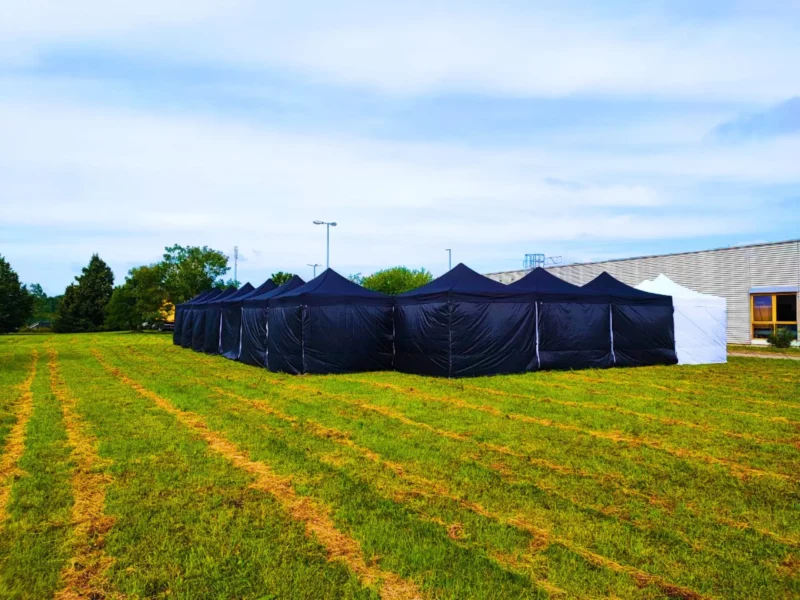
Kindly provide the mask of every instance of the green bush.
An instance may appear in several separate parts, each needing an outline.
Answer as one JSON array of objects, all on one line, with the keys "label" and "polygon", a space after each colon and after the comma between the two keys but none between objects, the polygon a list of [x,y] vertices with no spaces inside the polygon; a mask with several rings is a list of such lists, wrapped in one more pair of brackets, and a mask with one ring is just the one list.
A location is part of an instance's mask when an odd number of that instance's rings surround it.
[{"label": "green bush", "polygon": [[778,328],[776,332],[768,336],[767,340],[770,346],[777,348],[789,348],[793,342],[798,338],[795,332],[787,328]]}]

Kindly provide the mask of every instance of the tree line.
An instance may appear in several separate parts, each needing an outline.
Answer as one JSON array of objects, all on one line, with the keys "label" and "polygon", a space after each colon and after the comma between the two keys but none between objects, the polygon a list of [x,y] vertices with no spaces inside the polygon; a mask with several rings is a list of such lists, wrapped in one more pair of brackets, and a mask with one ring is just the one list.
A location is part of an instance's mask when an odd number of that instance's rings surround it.
[{"label": "tree line", "polygon": [[[174,245],[166,248],[161,261],[130,269],[123,283],[114,288],[114,275],[110,267],[95,253],[88,264],[60,296],[48,297],[39,284],[24,285],[4,257],[0,254],[0,333],[9,333],[36,322],[49,322],[56,333],[93,332],[107,330],[133,330],[164,322],[172,315],[176,306],[211,288],[239,287],[239,282],[223,278],[229,270],[227,255],[208,247]],[[350,275],[349,279],[369,289],[393,295],[414,289],[431,281],[430,271],[399,266],[378,271],[368,276]],[[292,273],[278,271],[269,277],[279,286],[294,277]]]}]

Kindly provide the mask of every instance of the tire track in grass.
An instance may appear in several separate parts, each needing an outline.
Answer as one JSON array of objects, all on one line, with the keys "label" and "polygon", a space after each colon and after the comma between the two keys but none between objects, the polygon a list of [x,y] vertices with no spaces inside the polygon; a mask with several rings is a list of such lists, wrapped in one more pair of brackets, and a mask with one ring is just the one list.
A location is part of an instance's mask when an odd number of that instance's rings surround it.
[{"label": "tire track in grass", "polygon": [[3,450],[3,454],[0,458],[0,527],[8,517],[7,513],[11,490],[15,478],[21,475],[18,464],[25,450],[25,442],[28,423],[33,411],[33,400],[32,385],[36,376],[39,357],[38,351],[34,349],[32,353],[31,365],[26,378],[18,387],[20,394],[20,398],[17,404],[16,422],[8,434]]},{"label": "tire track in grass", "polygon": [[[275,379],[262,375],[261,379],[270,384],[303,393],[318,394],[362,410],[373,412],[398,421],[406,425],[431,432],[441,437],[473,445],[483,450],[517,459],[549,470],[559,475],[584,477],[596,481],[603,487],[610,485],[625,495],[643,500],[655,507],[662,509],[671,514],[674,509],[674,502],[652,493],[645,493],[629,487],[624,483],[625,479],[621,474],[610,474],[600,475],[579,469],[530,456],[501,445],[476,440],[467,434],[462,434],[440,429],[423,422],[412,419],[400,412],[389,408],[364,402],[339,394],[321,390],[301,384],[295,384],[285,380]],[[764,528],[745,522],[713,516],[712,520],[718,524],[739,529],[748,529],[788,546],[799,546],[800,541],[779,534]],[[688,505],[684,505],[685,509],[698,517],[704,517],[700,512]],[[208,365],[214,360],[210,357],[200,356],[201,361],[206,360]],[[491,467],[504,474],[505,468]],[[229,377],[225,377],[229,381],[239,380]]]},{"label": "tire track in grass", "polygon": [[346,564],[367,587],[379,586],[381,597],[387,600],[417,600],[423,597],[414,583],[375,565],[365,563],[359,542],[336,529],[326,507],[308,496],[299,496],[295,491],[290,478],[277,475],[267,464],[251,460],[247,454],[220,434],[209,429],[203,418],[191,412],[179,410],[168,400],[137,383],[105,360],[97,350],[91,350],[97,361],[111,374],[142,396],[154,402],[158,407],[172,415],[183,425],[191,430],[205,441],[211,449],[254,477],[253,488],[273,496],[294,519],[304,523],[307,533],[316,537],[326,549],[331,560],[339,560]]},{"label": "tire track in grass", "polygon": [[692,450],[671,447],[657,440],[638,437],[632,437],[617,433],[599,431],[562,423],[548,419],[533,417],[516,413],[507,413],[491,406],[471,404],[457,398],[432,395],[390,384],[350,378],[341,378],[344,380],[393,391],[398,393],[464,409],[481,412],[499,417],[580,434],[617,443],[624,443],[634,446],[644,446],[684,460],[693,459],[703,463],[725,467],[735,477],[742,478],[747,476],[768,477],[789,481],[797,481],[797,477],[783,473],[759,469]]},{"label": "tire track in grass", "polygon": [[[623,564],[591,551],[564,538],[555,535],[550,531],[530,523],[520,516],[505,516],[491,511],[480,504],[458,497],[442,484],[420,476],[411,475],[399,464],[383,460],[379,454],[359,446],[344,433],[309,420],[304,420],[303,424],[312,435],[325,438],[359,452],[369,460],[382,465],[409,483],[412,489],[397,500],[403,500],[412,495],[436,495],[485,518],[500,524],[513,527],[530,535],[538,553],[551,544],[556,544],[579,556],[591,565],[629,576],[639,587],[654,586],[670,597],[688,600],[702,600],[708,597],[687,587],[674,584],[657,575],[650,574],[635,567]],[[215,392],[249,404],[258,410],[263,410],[278,418],[284,418],[288,422],[296,424],[299,420],[263,402],[247,398],[200,380],[201,384]],[[95,353],[101,364],[138,392],[158,402],[159,396],[121,373]],[[430,425],[399,417],[401,421],[407,424],[423,425],[425,429],[435,430]],[[549,593],[558,594],[564,592],[551,585],[542,585],[543,590],[549,587]],[[386,408],[388,412],[378,411],[382,415],[398,419],[397,413]],[[510,560],[495,555],[494,559],[511,567]],[[173,409],[180,415],[191,414]],[[534,579],[534,583],[541,585],[543,583]]]},{"label": "tire track in grass", "polygon": [[106,573],[114,560],[104,552],[105,536],[116,521],[113,517],[104,514],[106,489],[111,480],[110,476],[102,470],[111,463],[100,458],[95,447],[96,441],[87,431],[87,427],[77,412],[77,400],[68,388],[59,371],[57,351],[50,347],[48,365],[52,392],[61,405],[69,443],[72,448],[71,456],[75,465],[72,477],[72,483],[74,502],[72,510],[72,558],[61,572],[62,589],[55,595],[55,600],[69,600],[85,598],[97,600],[110,596],[121,598],[120,593],[111,588]]}]

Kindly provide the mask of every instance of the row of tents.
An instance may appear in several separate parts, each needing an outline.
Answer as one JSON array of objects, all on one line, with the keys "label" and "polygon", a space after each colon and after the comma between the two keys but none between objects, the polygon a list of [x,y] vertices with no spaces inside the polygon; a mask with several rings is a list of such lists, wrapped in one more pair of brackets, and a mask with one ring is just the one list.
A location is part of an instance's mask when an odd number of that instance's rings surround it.
[{"label": "row of tents", "polygon": [[[605,273],[580,288],[538,268],[510,285],[501,284],[461,264],[423,287],[392,297],[365,288],[328,269],[308,283],[296,276],[280,286],[269,280],[257,288],[247,284],[239,289],[211,290],[177,307],[173,343],[279,372],[317,374],[388,370],[434,376],[455,377],[516,373],[546,369],[568,369],[677,364],[681,350],[676,345],[673,297],[628,286]],[[691,343],[716,343],[698,334]]]}]

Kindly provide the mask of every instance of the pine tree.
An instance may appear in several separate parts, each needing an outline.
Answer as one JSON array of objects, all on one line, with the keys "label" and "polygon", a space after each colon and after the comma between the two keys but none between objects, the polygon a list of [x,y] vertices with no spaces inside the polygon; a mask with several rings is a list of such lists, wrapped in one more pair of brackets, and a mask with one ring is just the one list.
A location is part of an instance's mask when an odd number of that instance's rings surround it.
[{"label": "pine tree", "polygon": [[25,286],[20,283],[17,273],[12,269],[7,261],[0,254],[0,333],[7,333],[15,331],[24,324],[33,311],[34,299],[30,294]]},{"label": "pine tree", "polygon": [[95,254],[91,259],[89,265],[82,270],[82,274],[76,278],[76,282],[70,285],[67,289],[59,307],[54,324],[54,330],[61,333],[73,332],[97,331],[102,329],[106,317],[105,310],[113,291],[114,274],[106,263]]}]

